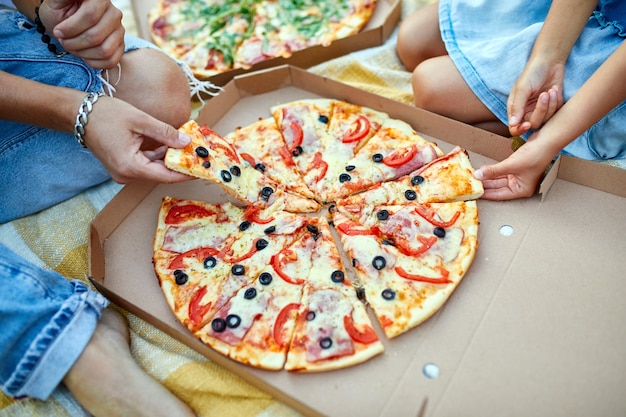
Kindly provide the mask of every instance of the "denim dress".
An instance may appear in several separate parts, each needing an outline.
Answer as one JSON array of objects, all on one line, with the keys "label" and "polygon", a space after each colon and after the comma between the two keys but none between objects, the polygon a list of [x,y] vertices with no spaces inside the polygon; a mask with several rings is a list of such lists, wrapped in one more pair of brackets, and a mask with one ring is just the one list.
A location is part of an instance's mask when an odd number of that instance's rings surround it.
[{"label": "denim dress", "polygon": [[[506,102],[512,87],[524,68],[550,7],[551,1],[533,1],[469,0],[463,1],[441,0],[439,4],[439,19],[441,34],[449,55],[467,83],[480,100],[489,108],[500,121],[508,125]],[[583,84],[612,53],[619,47],[626,37],[626,0],[601,0],[592,14],[572,50],[566,63],[563,95],[565,100],[571,98]],[[622,102],[592,127],[564,148],[562,153],[590,160],[626,159],[626,102]],[[525,140],[533,132],[529,132],[524,135]]]}]

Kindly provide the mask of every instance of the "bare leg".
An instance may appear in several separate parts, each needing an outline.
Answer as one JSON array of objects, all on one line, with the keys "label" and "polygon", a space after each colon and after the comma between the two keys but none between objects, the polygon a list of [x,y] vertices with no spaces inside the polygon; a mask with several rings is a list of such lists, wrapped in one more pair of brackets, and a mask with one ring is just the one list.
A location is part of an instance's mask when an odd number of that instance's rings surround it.
[{"label": "bare leg", "polygon": [[156,417],[188,417],[195,416],[191,409],[141,369],[130,354],[128,329],[126,321],[118,312],[107,308],[103,313],[95,332],[86,348],[65,377],[63,382],[79,403],[96,417],[114,417],[118,416],[133,417],[147,416]]},{"label": "bare leg", "polygon": [[426,60],[418,65],[412,74],[412,81],[415,105],[420,108],[503,135],[508,135],[508,128],[497,119],[493,114],[478,98],[469,87],[450,58],[446,55]]},{"label": "bare leg", "polygon": [[427,59],[448,54],[440,35],[438,13],[438,4],[434,3],[421,8],[409,16],[401,23],[398,34],[397,47],[397,52],[400,59],[409,71],[413,71],[416,66]]}]

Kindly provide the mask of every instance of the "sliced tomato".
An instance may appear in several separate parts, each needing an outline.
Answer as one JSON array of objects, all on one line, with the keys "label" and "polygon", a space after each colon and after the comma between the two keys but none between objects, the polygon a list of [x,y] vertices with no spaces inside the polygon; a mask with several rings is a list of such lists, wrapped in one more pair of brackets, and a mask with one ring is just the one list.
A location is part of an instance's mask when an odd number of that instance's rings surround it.
[{"label": "sliced tomato", "polygon": [[350,143],[358,141],[366,137],[372,127],[368,119],[364,116],[360,115],[353,123],[350,129],[347,131],[342,139],[342,143]]},{"label": "sliced tomato", "polygon": [[238,155],[243,159],[243,160],[247,162],[253,167],[255,167],[256,163],[256,162],[253,156],[248,153],[243,153],[243,152]]},{"label": "sliced tomato", "polygon": [[281,156],[285,162],[287,166],[295,166],[295,162],[294,162],[292,153],[288,150],[286,146],[278,146],[278,151]]},{"label": "sliced tomato", "polygon": [[259,224],[268,224],[276,219],[272,216],[264,219],[264,218],[259,217],[259,211],[262,209],[253,205],[249,205],[246,209],[244,213],[243,218],[251,222]]},{"label": "sliced tomato", "polygon": [[412,160],[417,153],[417,147],[415,145],[407,147],[396,150],[392,153],[381,160],[386,165],[392,167],[397,167],[402,165]]},{"label": "sliced tomato", "polygon": [[328,169],[328,163],[324,161],[321,152],[316,152],[312,161],[312,170],[319,170],[319,174],[315,177],[315,181],[318,182],[325,177]]},{"label": "sliced tomato", "polygon": [[215,212],[209,210],[203,207],[197,205],[191,204],[187,204],[189,205],[174,206],[168,213],[165,219],[165,224],[178,224],[193,218],[198,218],[207,217],[215,214]]},{"label": "sliced tomato", "polygon": [[256,246],[257,242],[260,238],[256,238],[253,242],[249,251],[246,253],[236,258],[231,258],[227,259],[227,262],[232,263],[238,263],[251,257],[255,254],[254,253],[258,252],[258,250]]},{"label": "sliced tomato", "polygon": [[451,219],[447,221],[440,221],[436,219],[435,220],[436,210],[428,209],[423,206],[418,206],[415,208],[415,212],[424,218],[430,223],[436,226],[442,227],[444,228],[452,226],[456,222],[460,215],[460,211],[455,212]]},{"label": "sliced tomato", "polygon": [[237,153],[233,147],[226,143],[220,143],[213,141],[208,141],[208,145],[212,150],[221,149],[226,156],[232,161],[237,162],[235,163],[240,163],[240,159]]},{"label": "sliced tomato", "polygon": [[399,251],[404,254],[410,256],[418,256],[424,253],[430,249],[439,239],[435,236],[421,236],[421,235],[416,238],[421,244],[420,248],[415,248],[411,247],[405,239],[395,239],[395,244]]},{"label": "sliced tomato", "polygon": [[196,327],[202,324],[204,316],[207,314],[211,307],[211,303],[201,304],[203,298],[207,292],[207,287],[205,286],[196,291],[193,295],[190,301],[188,312],[190,320],[194,327]]},{"label": "sliced tomato", "polygon": [[442,275],[439,277],[428,277],[420,275],[414,274],[409,273],[400,266],[398,266],[394,268],[397,274],[403,278],[411,280],[416,281],[435,284],[448,284],[453,282],[449,278],[449,271],[444,268],[445,267],[439,266],[434,268]]},{"label": "sliced tomato", "polygon": [[181,269],[186,267],[184,260],[190,258],[194,258],[199,260],[203,260],[210,256],[215,256],[220,254],[220,251],[214,248],[197,248],[185,252],[178,255],[171,261],[168,267],[170,269]]},{"label": "sliced tomato", "polygon": [[365,324],[362,331],[358,330],[354,325],[353,319],[351,315],[345,315],[343,319],[344,326],[349,335],[355,342],[365,344],[369,344],[378,341],[378,337],[373,328]]},{"label": "sliced tomato", "polygon": [[304,280],[300,278],[293,278],[286,274],[283,270],[284,266],[292,259],[289,255],[295,255],[295,253],[287,249],[286,251],[279,253],[273,255],[270,260],[270,264],[274,269],[279,276],[285,281],[292,284],[296,285],[300,285],[304,283]]},{"label": "sliced tomato", "polygon": [[274,324],[273,331],[273,337],[279,347],[282,348],[290,341],[288,340],[283,340],[282,335],[282,330],[289,318],[292,311],[299,309],[300,304],[296,303],[290,303],[283,308],[279,313]]}]

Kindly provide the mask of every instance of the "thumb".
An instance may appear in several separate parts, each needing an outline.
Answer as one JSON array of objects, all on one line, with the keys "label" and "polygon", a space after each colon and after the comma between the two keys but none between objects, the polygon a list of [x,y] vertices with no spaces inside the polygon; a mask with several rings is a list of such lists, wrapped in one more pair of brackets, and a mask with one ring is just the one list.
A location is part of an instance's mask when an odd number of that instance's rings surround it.
[{"label": "thumb", "polygon": [[191,137],[178,130],[169,124],[153,119],[156,122],[153,124],[144,131],[144,135],[164,145],[175,148],[183,148],[191,143]]},{"label": "thumb", "polygon": [[503,162],[493,165],[485,165],[474,171],[473,175],[477,179],[482,181],[487,180],[495,179],[505,174],[503,167],[502,168]]}]

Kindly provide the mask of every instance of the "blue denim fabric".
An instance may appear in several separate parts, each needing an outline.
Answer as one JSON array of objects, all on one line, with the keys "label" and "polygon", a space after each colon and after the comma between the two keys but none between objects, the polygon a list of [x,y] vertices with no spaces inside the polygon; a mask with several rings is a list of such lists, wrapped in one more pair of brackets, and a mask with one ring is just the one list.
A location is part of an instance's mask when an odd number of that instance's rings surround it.
[{"label": "blue denim fabric", "polygon": [[[514,83],[523,70],[550,6],[550,1],[529,2],[516,0],[511,1],[491,0],[439,0],[439,20],[441,33],[449,55],[472,90],[500,121],[508,125],[506,101]],[[590,19],[572,50],[566,63],[563,99],[568,100],[597,69],[625,40],[623,28],[626,21],[626,15],[623,11],[626,1],[600,0],[597,10]],[[626,103],[616,108],[585,133],[564,148],[563,153],[581,158],[593,160],[626,158]],[[532,132],[523,136],[528,137]]]},{"label": "blue denim fabric", "polygon": [[[0,120],[0,224],[5,222],[37,212],[74,196],[91,187],[111,178],[97,158],[78,144],[73,135],[18,123]],[[24,15],[12,10],[0,9],[0,70],[47,84],[67,87],[88,92],[103,92],[100,70],[92,69],[79,58],[69,55],[58,57],[51,53],[43,43],[33,24]],[[155,46],[138,38],[126,36],[126,51]]]},{"label": "blue denim fabric", "polygon": [[41,399],[47,399],[77,359],[93,334],[102,310],[109,303],[102,295],[89,289],[79,281],[70,281],[53,271],[41,269],[25,261],[0,243],[0,320],[2,327],[0,335],[0,385],[6,394],[15,397],[26,396]]}]

